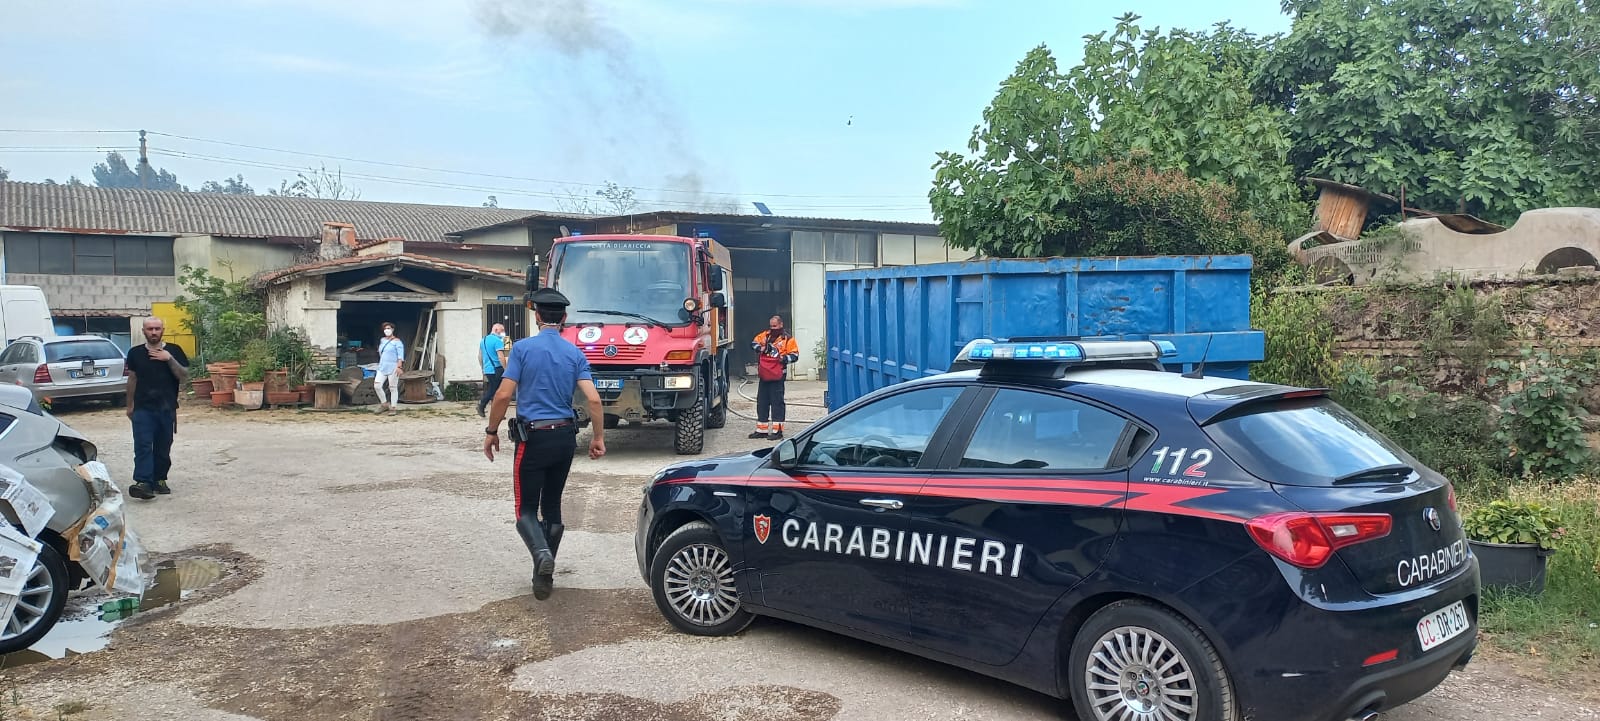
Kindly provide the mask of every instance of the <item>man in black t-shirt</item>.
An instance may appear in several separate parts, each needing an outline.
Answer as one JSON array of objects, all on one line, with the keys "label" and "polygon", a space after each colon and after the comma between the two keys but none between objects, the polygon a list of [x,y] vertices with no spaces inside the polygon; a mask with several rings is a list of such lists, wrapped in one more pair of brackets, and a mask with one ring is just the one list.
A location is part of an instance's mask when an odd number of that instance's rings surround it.
[{"label": "man in black t-shirt", "polygon": [[157,494],[170,494],[167,478],[171,465],[170,450],[174,439],[179,388],[188,378],[188,359],[181,348],[163,343],[164,323],[160,318],[146,318],[142,327],[145,343],[130,349],[125,360],[129,374],[127,394],[129,399],[127,414],[131,421],[134,439],[135,467],[129,495],[141,499],[152,499]]}]

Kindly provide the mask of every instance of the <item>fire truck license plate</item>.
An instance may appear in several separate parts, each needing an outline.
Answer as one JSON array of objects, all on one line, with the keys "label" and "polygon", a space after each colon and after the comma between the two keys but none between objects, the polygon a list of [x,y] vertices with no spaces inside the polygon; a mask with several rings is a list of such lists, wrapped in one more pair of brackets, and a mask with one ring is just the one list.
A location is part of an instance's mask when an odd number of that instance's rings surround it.
[{"label": "fire truck license plate", "polygon": [[593,382],[598,390],[621,390],[623,381],[620,379],[597,379]]}]

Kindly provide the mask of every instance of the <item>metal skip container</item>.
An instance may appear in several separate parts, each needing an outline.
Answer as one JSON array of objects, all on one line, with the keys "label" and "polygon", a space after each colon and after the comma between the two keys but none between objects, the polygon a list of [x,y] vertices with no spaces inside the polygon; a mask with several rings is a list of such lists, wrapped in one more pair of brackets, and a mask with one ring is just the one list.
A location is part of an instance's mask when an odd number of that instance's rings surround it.
[{"label": "metal skip container", "polygon": [[1074,337],[1084,339],[1168,340],[1175,344],[1179,354],[1165,365],[1172,372],[1188,372],[1204,358],[1206,375],[1247,379],[1250,364],[1264,358],[1264,334],[1250,325],[1250,275],[1254,261],[1247,255],[1007,259],[832,271],[826,275],[828,404],[833,411],[874,390],[911,379],[945,372],[958,351],[974,338]]}]

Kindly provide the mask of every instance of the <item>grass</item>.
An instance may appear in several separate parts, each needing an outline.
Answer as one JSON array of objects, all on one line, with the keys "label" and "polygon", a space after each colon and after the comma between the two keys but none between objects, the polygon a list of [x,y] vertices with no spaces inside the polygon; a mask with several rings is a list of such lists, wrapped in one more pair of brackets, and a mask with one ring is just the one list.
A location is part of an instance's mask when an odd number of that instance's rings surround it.
[{"label": "grass", "polygon": [[[1512,484],[1501,495],[1515,500],[1540,502],[1555,510],[1567,532],[1557,553],[1549,559],[1545,592],[1537,596],[1486,588],[1480,618],[1483,638],[1490,646],[1541,662],[1554,674],[1584,673],[1592,678],[1600,656],[1600,479],[1584,479],[1555,484]],[[1493,500],[1490,495],[1472,492],[1462,502]]]}]

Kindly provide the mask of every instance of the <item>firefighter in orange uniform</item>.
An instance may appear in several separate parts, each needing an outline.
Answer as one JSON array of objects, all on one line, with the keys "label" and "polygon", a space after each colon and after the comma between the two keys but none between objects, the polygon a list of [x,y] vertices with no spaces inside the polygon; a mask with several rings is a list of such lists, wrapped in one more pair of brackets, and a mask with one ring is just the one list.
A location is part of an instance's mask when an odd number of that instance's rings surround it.
[{"label": "firefighter in orange uniform", "polygon": [[775,315],[769,319],[769,330],[758,334],[751,345],[759,355],[758,373],[759,381],[757,400],[757,429],[748,437],[756,439],[780,440],[783,436],[783,426],[786,415],[785,394],[785,383],[788,366],[799,360],[799,350],[797,342],[787,331],[781,317]]}]

